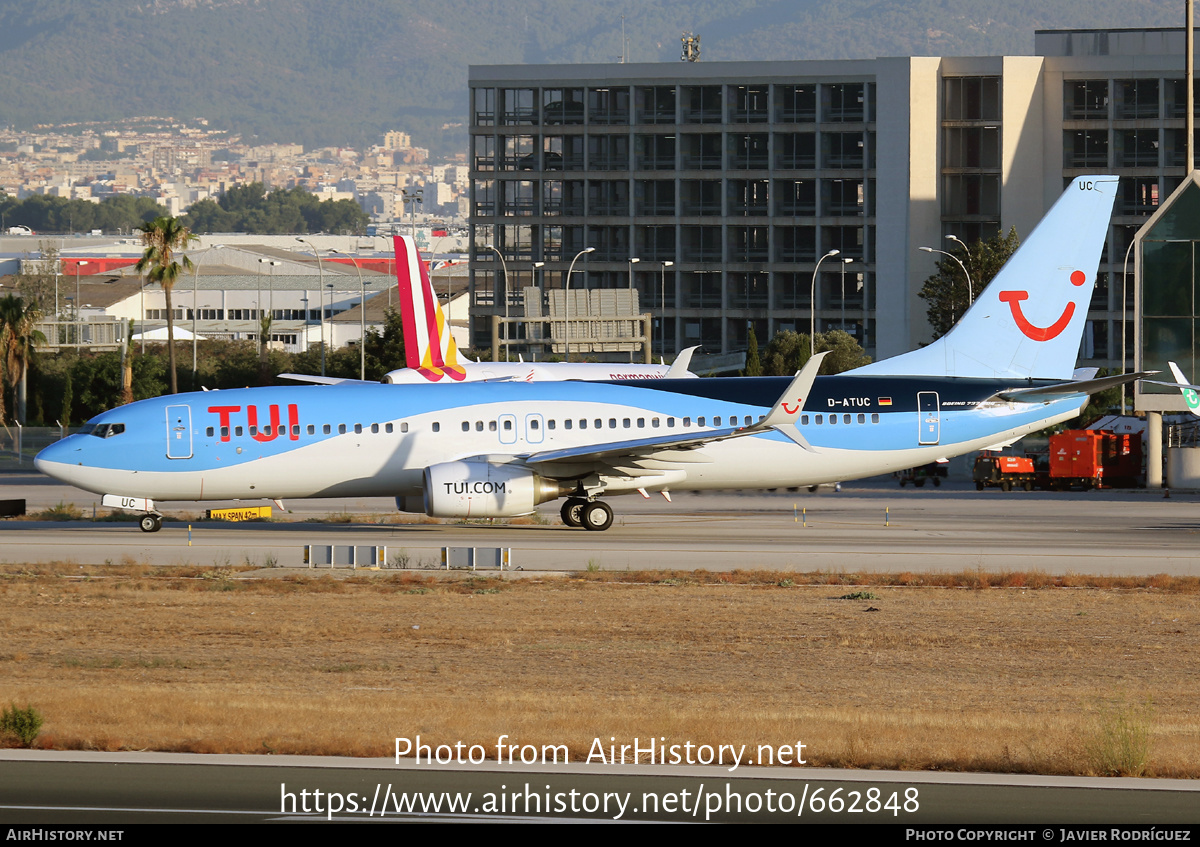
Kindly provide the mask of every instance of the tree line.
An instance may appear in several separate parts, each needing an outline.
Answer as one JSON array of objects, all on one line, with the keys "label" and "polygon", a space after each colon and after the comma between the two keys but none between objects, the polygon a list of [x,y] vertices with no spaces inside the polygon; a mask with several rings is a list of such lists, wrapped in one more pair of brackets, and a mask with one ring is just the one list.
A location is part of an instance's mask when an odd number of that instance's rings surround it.
[{"label": "tree line", "polygon": [[[30,361],[28,376],[28,425],[78,425],[101,412],[122,405],[123,393],[121,352],[63,351],[55,355],[40,355],[35,352]],[[191,342],[176,343],[176,359],[183,364],[178,373],[180,390],[227,389],[276,384],[278,373],[321,374],[321,352],[318,344],[301,354],[269,349],[263,357],[255,341],[206,340],[198,342],[196,371],[191,371]],[[138,400],[167,395],[170,388],[169,352],[165,344],[147,344],[143,353],[140,343],[133,342],[130,352],[132,400]],[[366,341],[366,379],[379,381],[386,372],[405,366],[402,323],[398,313],[389,312],[381,331],[368,330]],[[325,375],[358,380],[360,357],[357,345],[327,350]],[[14,384],[5,380],[5,388],[11,391]]]},{"label": "tree line", "polygon": [[302,187],[275,190],[268,193],[263,183],[256,182],[243,186],[235,186],[215,200],[207,199],[194,203],[182,220],[190,231],[198,233],[237,232],[261,234],[293,234],[304,233],[363,234],[371,220],[356,202],[348,199],[323,201]]}]

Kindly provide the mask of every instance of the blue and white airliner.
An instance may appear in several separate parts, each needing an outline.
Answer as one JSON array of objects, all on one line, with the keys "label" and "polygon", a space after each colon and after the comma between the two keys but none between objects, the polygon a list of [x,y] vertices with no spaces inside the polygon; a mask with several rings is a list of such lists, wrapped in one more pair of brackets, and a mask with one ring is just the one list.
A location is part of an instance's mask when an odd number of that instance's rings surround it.
[{"label": "blue and white airliner", "polygon": [[161,528],[156,502],[394,495],[399,509],[439,517],[507,517],[531,513],[539,504],[564,498],[561,515],[568,526],[604,531],[614,520],[607,498],[636,492],[644,495],[708,489],[805,486],[871,476],[1003,444],[1077,415],[1090,393],[1139,377],[1075,378],[1074,365],[1118,183],[1112,175],[1077,178],[951,332],[923,348],[837,376],[816,377],[821,357],[814,357],[796,377],[585,382],[561,381],[404,385],[353,383],[253,388],[175,395],[141,401],[97,415],[83,429],[39,453],[35,464],[47,475],[101,495],[103,504],[142,512],[142,530]]}]

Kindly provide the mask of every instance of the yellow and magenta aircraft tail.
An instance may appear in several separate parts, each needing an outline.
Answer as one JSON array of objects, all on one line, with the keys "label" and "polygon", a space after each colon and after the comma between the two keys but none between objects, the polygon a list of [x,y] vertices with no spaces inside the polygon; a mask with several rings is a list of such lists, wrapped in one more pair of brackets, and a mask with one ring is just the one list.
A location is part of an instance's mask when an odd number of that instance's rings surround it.
[{"label": "yellow and magenta aircraft tail", "polygon": [[455,381],[465,380],[465,369],[459,364],[457,350],[447,321],[434,293],[426,265],[422,262],[415,241],[409,236],[394,236],[396,271],[402,319],[407,367],[417,370],[427,381],[436,382],[448,377]]}]

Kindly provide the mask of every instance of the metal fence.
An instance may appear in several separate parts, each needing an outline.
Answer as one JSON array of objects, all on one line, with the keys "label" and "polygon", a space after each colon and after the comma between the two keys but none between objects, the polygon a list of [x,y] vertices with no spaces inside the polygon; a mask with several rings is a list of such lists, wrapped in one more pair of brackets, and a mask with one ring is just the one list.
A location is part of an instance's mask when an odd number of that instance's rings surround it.
[{"label": "metal fence", "polygon": [[124,343],[128,328],[128,322],[117,317],[98,320],[48,320],[39,322],[35,327],[46,337],[46,343],[38,346],[40,350],[53,352],[67,348],[120,349]]},{"label": "metal fence", "polygon": [[72,429],[65,427],[22,427],[15,425],[0,426],[0,469],[33,468],[32,461],[36,454],[46,447],[71,433]]}]

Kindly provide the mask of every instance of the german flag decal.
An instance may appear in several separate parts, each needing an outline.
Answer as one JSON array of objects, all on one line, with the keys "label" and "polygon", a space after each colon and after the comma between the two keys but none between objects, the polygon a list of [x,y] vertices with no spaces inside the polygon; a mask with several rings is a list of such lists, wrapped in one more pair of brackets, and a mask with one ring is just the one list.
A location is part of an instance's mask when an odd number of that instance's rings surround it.
[{"label": "german flag decal", "polygon": [[892,406],[892,401],[891,397],[878,397],[877,400],[879,406]]}]

